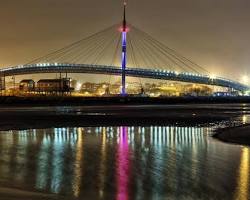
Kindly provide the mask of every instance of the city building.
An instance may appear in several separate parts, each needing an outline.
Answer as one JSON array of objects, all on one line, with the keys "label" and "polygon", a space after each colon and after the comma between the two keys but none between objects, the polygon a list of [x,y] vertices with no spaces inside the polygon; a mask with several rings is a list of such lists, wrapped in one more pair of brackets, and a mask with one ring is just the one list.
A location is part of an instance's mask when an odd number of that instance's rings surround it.
[{"label": "city building", "polygon": [[37,88],[36,88],[38,92],[68,92],[72,91],[73,88],[71,88],[70,83],[70,79],[68,78],[63,78],[61,79],[42,79],[37,82]]},{"label": "city building", "polygon": [[101,95],[99,94],[104,94],[106,89],[108,86],[108,84],[106,83],[94,83],[86,82],[81,85],[81,90],[82,92],[86,92],[98,94]]},{"label": "city building", "polygon": [[26,80],[22,80],[19,84],[19,90],[24,92],[28,92],[36,90],[35,89],[35,84],[34,80],[30,79],[24,79]]}]

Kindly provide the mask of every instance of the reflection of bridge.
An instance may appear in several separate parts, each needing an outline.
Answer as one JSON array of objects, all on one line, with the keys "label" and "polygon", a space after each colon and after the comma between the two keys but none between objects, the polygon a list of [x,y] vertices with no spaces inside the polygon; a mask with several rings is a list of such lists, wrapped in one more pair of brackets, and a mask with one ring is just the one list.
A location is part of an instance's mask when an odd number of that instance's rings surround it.
[{"label": "reflection of bridge", "polygon": [[[48,63],[37,64],[25,65],[7,68],[0,70],[0,76],[8,76],[29,74],[44,73],[56,73],[60,72],[64,73],[85,73],[100,74],[121,75],[122,71],[119,67],[112,66],[98,65],[76,64],[70,64]],[[169,80],[201,84],[212,85],[220,86],[230,88],[241,91],[244,91],[249,89],[248,87],[240,83],[232,81],[227,79],[221,78],[214,78],[207,75],[203,75],[192,73],[188,73],[186,72],[180,73],[173,71],[161,70],[155,69],[133,68],[126,68],[126,75],[128,76],[154,79]]]},{"label": "reflection of bridge", "polygon": [[87,137],[86,134],[92,133],[105,139],[104,141],[112,141],[112,143],[119,143],[121,139],[125,139],[127,143],[133,147],[137,144],[141,143],[140,144],[146,147],[151,146],[157,147],[156,150],[161,151],[163,146],[179,146],[177,145],[186,146],[191,145],[195,143],[198,144],[207,144],[207,134],[211,132],[211,128],[207,127],[198,127],[176,126],[161,126],[139,127],[129,126],[131,127],[95,127],[73,128],[58,128],[42,130],[35,130],[13,131],[14,134],[10,137],[19,137],[19,140],[25,141],[37,139],[43,141],[40,143],[55,143],[55,144],[71,142],[76,143],[79,141],[80,137]]},{"label": "reflection of bridge", "polygon": [[[198,170],[204,170],[204,163],[209,154],[215,150],[213,146],[209,144],[206,137],[210,132],[210,128],[202,127],[181,127],[169,126],[135,127],[95,127],[73,128],[33,129],[29,130],[13,131],[4,134],[0,134],[0,152],[6,153],[2,157],[2,164],[0,168],[0,176],[19,183],[26,183],[28,180],[31,185],[42,191],[47,191],[53,193],[59,193],[63,191],[63,195],[73,195],[77,198],[81,199],[86,197],[89,191],[89,181],[93,179],[96,184],[93,191],[92,199],[99,199],[99,191],[102,191],[105,197],[110,191],[106,186],[108,182],[113,184],[118,197],[124,197],[116,199],[129,199],[131,187],[130,180],[131,175],[134,176],[134,169],[140,172],[140,178],[136,172],[136,179],[140,183],[132,186],[137,190],[149,180],[144,178],[147,174],[152,174],[150,181],[165,191],[166,185],[176,180],[176,177],[169,176],[165,170],[175,170],[177,175],[181,166],[185,165],[186,169],[190,169],[195,175]],[[162,181],[159,177],[166,177],[166,181]],[[153,196],[155,190],[150,190]],[[96,176],[88,172],[95,172]],[[21,149],[16,151],[17,146]],[[204,161],[199,159],[204,157]],[[190,176],[193,180],[195,176]],[[185,181],[181,177],[181,181]]]},{"label": "reflection of bridge", "polygon": [[[219,86],[230,88],[239,91],[244,91],[249,90],[249,87],[238,82],[222,78],[214,77],[206,70],[155,39],[146,33],[137,28],[132,25],[127,26],[126,15],[126,1],[124,1],[124,14],[122,26],[119,29],[120,32],[114,30],[119,28],[115,25],[114,25],[90,36],[40,58],[36,59],[28,64],[19,66],[1,69],[0,72],[1,84],[4,85],[3,81],[5,76],[9,76],[40,73],[87,73],[96,74],[121,75],[122,79],[122,95],[126,94],[126,76],[155,79],[169,80]],[[117,67],[121,64],[121,68]]]}]

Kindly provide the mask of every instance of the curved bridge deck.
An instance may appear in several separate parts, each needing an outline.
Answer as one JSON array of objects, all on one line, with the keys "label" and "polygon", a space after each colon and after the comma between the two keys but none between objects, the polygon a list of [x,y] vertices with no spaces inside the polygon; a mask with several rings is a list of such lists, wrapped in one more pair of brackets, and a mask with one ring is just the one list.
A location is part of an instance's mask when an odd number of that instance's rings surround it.
[{"label": "curved bridge deck", "polygon": [[[114,75],[121,75],[121,68],[113,66],[97,65],[82,64],[52,63],[42,63],[38,64],[24,65],[0,69],[0,76],[4,76],[23,75],[27,74],[48,73],[82,73]],[[155,79],[168,80],[184,82],[218,86],[231,88],[235,90],[242,91],[246,91],[250,89],[249,87],[245,85],[238,82],[227,79],[221,78],[215,77],[217,78],[212,78],[207,75],[194,74],[190,73],[184,73],[186,72],[178,73],[173,71],[161,70],[137,68],[126,68],[126,75],[131,77],[135,77]]]}]

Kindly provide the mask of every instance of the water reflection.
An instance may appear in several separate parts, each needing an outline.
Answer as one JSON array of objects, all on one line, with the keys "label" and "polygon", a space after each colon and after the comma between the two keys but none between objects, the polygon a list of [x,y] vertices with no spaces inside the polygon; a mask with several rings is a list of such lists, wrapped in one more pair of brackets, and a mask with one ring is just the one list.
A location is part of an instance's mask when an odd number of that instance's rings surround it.
[{"label": "water reflection", "polygon": [[117,157],[117,169],[116,173],[117,189],[117,195],[116,199],[119,200],[128,200],[129,195],[128,188],[130,172],[129,150],[128,137],[128,131],[127,127],[120,127],[119,134],[118,148]]},{"label": "water reflection", "polygon": [[244,148],[242,149],[240,165],[239,170],[238,184],[236,192],[236,199],[239,200],[248,200],[249,198],[249,163],[249,150],[248,148]]},{"label": "water reflection", "polygon": [[102,139],[101,150],[101,156],[100,165],[99,178],[100,176],[99,185],[99,194],[100,198],[103,198],[104,196],[105,184],[106,178],[105,180],[106,176],[105,178],[106,170],[106,162],[107,150],[106,146],[107,148],[107,144],[106,137],[107,139],[106,133],[106,129],[103,128],[102,132],[101,141]]},{"label": "water reflection", "polygon": [[132,127],[96,127],[74,128],[62,128],[16,131],[0,132],[0,184],[8,185],[12,187],[18,187],[29,190],[36,190],[61,194],[71,197],[79,198],[108,199],[126,200],[133,199],[184,199],[188,198],[195,199],[248,199],[249,189],[249,149],[238,146],[225,144],[214,140],[209,136],[214,127],[188,127],[168,126]]},{"label": "water reflection", "polygon": [[243,115],[242,118],[242,124],[246,124],[249,123],[249,115]]},{"label": "water reflection", "polygon": [[83,147],[84,149],[83,140],[84,139],[83,137],[84,135],[81,128],[78,128],[77,131],[76,151],[76,156],[74,166],[75,167],[74,172],[73,189],[73,190],[75,197],[79,197],[80,194],[81,182],[83,168],[82,161],[84,154]]}]

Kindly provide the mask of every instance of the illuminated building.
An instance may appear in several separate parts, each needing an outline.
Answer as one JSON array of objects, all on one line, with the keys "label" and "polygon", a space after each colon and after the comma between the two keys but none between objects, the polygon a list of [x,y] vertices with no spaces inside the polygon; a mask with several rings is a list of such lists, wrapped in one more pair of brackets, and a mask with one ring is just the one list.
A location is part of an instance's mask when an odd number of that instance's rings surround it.
[{"label": "illuminated building", "polygon": [[64,79],[42,79],[37,82],[37,90],[40,92],[70,92],[71,90],[70,83],[70,79],[66,78],[62,78]]},{"label": "illuminated building", "polygon": [[34,91],[35,89],[35,82],[31,79],[24,79],[26,80],[22,80],[19,84],[19,90],[22,91],[26,92],[29,91]]}]

